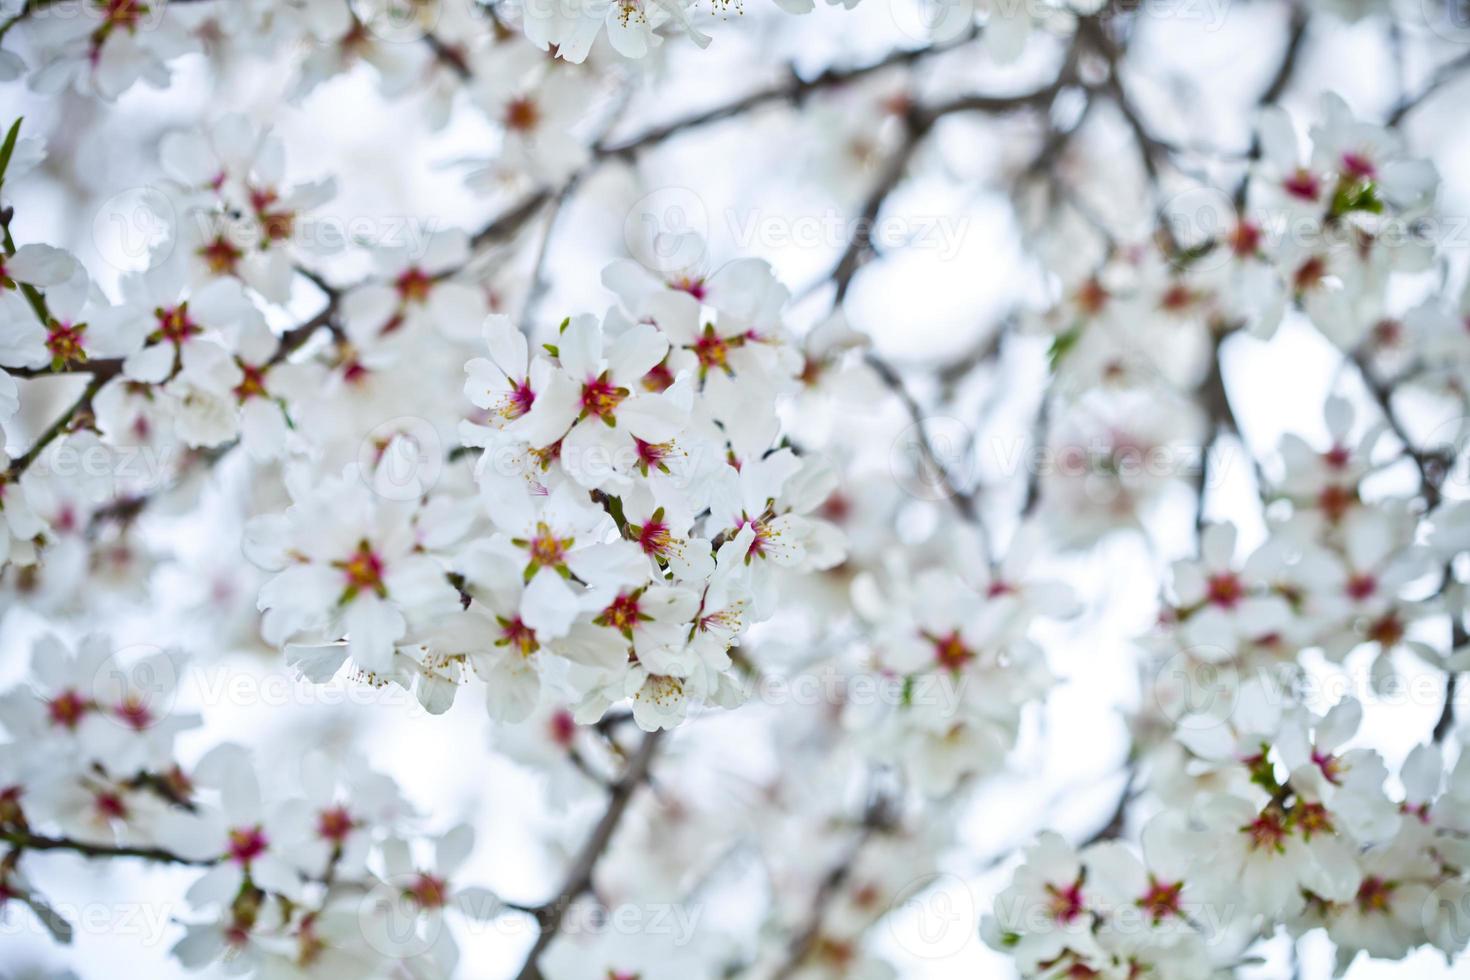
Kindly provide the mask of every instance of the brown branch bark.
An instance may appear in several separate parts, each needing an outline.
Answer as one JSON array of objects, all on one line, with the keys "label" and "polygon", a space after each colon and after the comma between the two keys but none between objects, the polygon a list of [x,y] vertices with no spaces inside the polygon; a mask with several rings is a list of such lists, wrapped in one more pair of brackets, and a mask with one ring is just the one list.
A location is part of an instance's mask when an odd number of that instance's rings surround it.
[{"label": "brown branch bark", "polygon": [[18,830],[10,831],[0,831],[0,840],[20,849],[42,851],[60,850],[73,852],[90,858],[105,858],[134,857],[154,862],[198,866],[210,866],[218,862],[218,858],[212,859],[192,859],[181,856],[162,848],[96,844],[65,838],[40,835]]},{"label": "brown branch bark", "polygon": [[540,923],[540,933],[517,975],[517,980],[540,980],[539,960],[559,932],[572,902],[591,889],[594,870],[619,826],[636,791],[648,778],[650,766],[665,732],[660,731],[645,734],[642,741],[628,762],[622,775],[611,788],[605,811],[578,853],[557,895],[535,910]]}]

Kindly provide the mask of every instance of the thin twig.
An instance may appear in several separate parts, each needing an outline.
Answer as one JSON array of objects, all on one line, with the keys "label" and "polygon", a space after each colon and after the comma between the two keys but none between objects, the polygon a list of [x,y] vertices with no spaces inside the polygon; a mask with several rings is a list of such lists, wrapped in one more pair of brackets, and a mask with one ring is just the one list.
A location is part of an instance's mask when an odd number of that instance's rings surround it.
[{"label": "thin twig", "polygon": [[26,850],[66,850],[89,857],[102,858],[133,857],[156,862],[198,866],[209,866],[218,862],[219,858],[199,859],[187,858],[161,848],[118,845],[95,844],[66,838],[45,836],[17,830],[11,831],[0,831],[0,840]]},{"label": "thin twig", "polygon": [[540,933],[517,975],[518,980],[540,980],[539,959],[558,934],[572,903],[591,888],[594,870],[618,827],[637,788],[646,781],[651,763],[664,732],[658,731],[645,734],[638,748],[631,757],[621,777],[611,788],[605,811],[574,860],[562,886],[554,897],[536,910],[540,923]]}]

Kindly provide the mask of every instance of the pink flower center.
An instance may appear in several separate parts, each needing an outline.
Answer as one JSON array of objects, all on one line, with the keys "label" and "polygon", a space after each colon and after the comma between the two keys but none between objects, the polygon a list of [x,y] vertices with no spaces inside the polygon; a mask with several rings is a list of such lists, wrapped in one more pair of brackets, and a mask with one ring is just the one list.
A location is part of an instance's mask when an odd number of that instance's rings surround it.
[{"label": "pink flower center", "polygon": [[1261,228],[1252,223],[1243,221],[1235,226],[1230,237],[1230,246],[1235,255],[1239,257],[1244,257],[1255,255],[1259,250],[1262,238]]},{"label": "pink flower center", "polygon": [[1364,913],[1386,913],[1389,909],[1389,902],[1395,885],[1377,876],[1368,876],[1363,879],[1355,899],[1359,909]]},{"label": "pink flower center", "polygon": [[1089,278],[1080,285],[1075,296],[1075,302],[1079,309],[1088,314],[1097,314],[1106,306],[1110,298],[1110,294],[1096,278]]},{"label": "pink flower center", "polygon": [[1299,169],[1282,181],[1283,189],[1290,195],[1304,201],[1316,201],[1321,193],[1321,184],[1319,178],[1314,174],[1304,169]]},{"label": "pink flower center", "polygon": [[667,467],[663,464],[664,460],[673,454],[673,442],[649,443],[635,437],[635,443],[640,467],[645,474],[650,467],[667,471]]},{"label": "pink flower center", "polygon": [[1399,346],[1404,341],[1404,330],[1400,321],[1390,318],[1384,318],[1375,323],[1372,329],[1372,338],[1374,343],[1381,348],[1391,349]]},{"label": "pink flower center", "polygon": [[1335,829],[1331,816],[1324,805],[1320,803],[1304,803],[1299,805],[1293,816],[1297,827],[1301,830],[1304,838],[1309,840],[1314,833],[1333,833]]},{"label": "pink flower center", "polygon": [[198,254],[214,275],[234,274],[239,261],[243,256],[243,252],[221,234],[198,250]]},{"label": "pink flower center", "polygon": [[442,878],[420,872],[413,883],[404,893],[424,909],[434,909],[441,908],[446,904],[448,896],[446,881]]},{"label": "pink flower center", "polygon": [[232,390],[238,401],[242,403],[253,397],[263,397],[267,394],[264,381],[265,367],[240,362],[239,366],[242,372],[242,381]]},{"label": "pink flower center", "polygon": [[685,292],[702,302],[706,299],[707,293],[705,281],[701,278],[682,277],[669,283],[670,287],[675,290]]},{"label": "pink flower center", "polygon": [[1164,883],[1159,881],[1151,874],[1149,878],[1149,887],[1136,904],[1149,913],[1156,924],[1166,917],[1173,916],[1181,916],[1180,898],[1183,882]]},{"label": "pink flower center", "polygon": [[1321,286],[1327,274],[1327,267],[1325,261],[1319,256],[1312,256],[1300,264],[1293,274],[1293,284],[1296,292],[1308,292]]},{"label": "pink flower center", "polygon": [[1207,585],[1208,602],[1223,608],[1232,609],[1237,606],[1244,596],[1244,588],[1238,576],[1233,573],[1222,573],[1209,577]]},{"label": "pink flower center", "polygon": [[154,720],[152,713],[144,702],[135,695],[128,695],[116,709],[116,713],[123,722],[136,731],[142,731],[151,725]]},{"label": "pink flower center", "polygon": [[941,667],[953,672],[961,670],[966,664],[975,659],[975,653],[965,644],[958,631],[954,630],[943,636],[926,635],[934,649],[936,663]]},{"label": "pink flower center", "polygon": [[[1400,809],[1402,813],[1413,816],[1418,819],[1421,824],[1429,824],[1429,816],[1430,806],[1427,802],[1415,805],[1405,802],[1400,805]],[[0,799],[4,799],[1,795]]]},{"label": "pink flower center", "polygon": [[531,389],[528,378],[518,383],[509,396],[507,408],[505,412],[506,417],[512,419],[520,417],[529,412],[535,400],[535,392]]},{"label": "pink flower center", "polygon": [[1365,155],[1353,152],[1349,152],[1342,155],[1342,167],[1345,172],[1355,178],[1362,179],[1372,179],[1376,172],[1376,168],[1372,160]]},{"label": "pink flower center", "polygon": [[134,30],[148,8],[139,0],[101,0],[102,11],[106,27],[120,27],[130,32]]},{"label": "pink flower center", "polygon": [[1160,308],[1166,311],[1178,313],[1187,310],[1196,300],[1197,294],[1182,283],[1174,283],[1161,296],[1159,302]]},{"label": "pink flower center", "polygon": [[845,523],[851,516],[853,509],[852,501],[845,495],[839,491],[831,494],[821,505],[819,512],[823,519],[839,524]]},{"label": "pink flower center", "polygon": [[496,641],[496,645],[514,647],[523,657],[528,656],[540,648],[534,631],[523,622],[519,615],[511,619],[499,619],[501,630],[501,637]]},{"label": "pink flower center", "polygon": [[668,525],[664,522],[651,519],[648,523],[644,524],[638,534],[638,544],[647,555],[661,556],[669,552],[672,542],[672,537]]},{"label": "pink flower center", "polygon": [[23,790],[19,785],[11,785],[0,788],[0,826],[18,823],[24,815],[20,805],[20,800]]},{"label": "pink flower center", "polygon": [[53,320],[49,326],[46,347],[54,363],[64,363],[72,361],[85,361],[87,356],[83,343],[83,337],[87,324],[77,324],[63,323]]},{"label": "pink flower center", "polygon": [[513,99],[507,104],[504,114],[504,125],[509,130],[526,133],[535,129],[541,120],[541,112],[536,102],[528,97],[518,97]]},{"label": "pink flower center", "polygon": [[661,392],[668,389],[674,383],[675,379],[665,359],[646,372],[642,380],[643,387],[650,392]]},{"label": "pink flower center", "polygon": [[371,591],[381,596],[386,596],[387,591],[383,581],[384,563],[365,539],[359,543],[358,549],[345,560],[333,564],[344,573],[347,581],[347,598],[349,599],[364,591]]},{"label": "pink flower center", "polygon": [[394,284],[402,302],[424,303],[428,299],[433,286],[433,278],[423,270],[415,266],[404,271],[397,278]]},{"label": "pink flower center", "polygon": [[548,525],[542,522],[537,524],[535,536],[523,543],[528,551],[532,565],[536,568],[545,567],[558,568],[564,564],[567,553],[574,542],[574,538],[558,538]]},{"label": "pink flower center", "polygon": [[1339,523],[1344,516],[1356,501],[1356,495],[1354,491],[1339,485],[1330,485],[1323,488],[1318,496],[1317,503],[1318,507],[1326,518],[1332,523]]},{"label": "pink flower center", "polygon": [[266,851],[269,842],[259,824],[252,827],[232,828],[228,834],[228,852],[232,860],[243,866],[247,866]]},{"label": "pink flower center", "polygon": [[74,689],[67,689],[48,703],[48,714],[52,723],[69,729],[75,729],[89,705]]},{"label": "pink flower center", "polygon": [[356,826],[356,822],[344,806],[338,805],[318,812],[317,831],[320,837],[336,844],[341,844]]},{"label": "pink flower center", "polygon": [[595,620],[598,624],[615,629],[626,635],[631,633],[641,619],[646,618],[641,612],[639,604],[641,592],[620,593],[602,612]]},{"label": "pink flower center", "polygon": [[1287,835],[1283,820],[1275,810],[1267,810],[1241,830],[1249,837],[1249,845],[1252,851],[1269,850],[1278,852],[1284,850],[1283,843]]},{"label": "pink flower center", "polygon": [[577,726],[571,713],[565,710],[558,710],[551,717],[549,721],[550,734],[553,742],[564,748],[569,748],[572,744],[575,737]]},{"label": "pink flower center", "polygon": [[764,521],[745,517],[735,528],[736,533],[748,526],[754,530],[754,536],[748,549],[746,558],[747,562],[753,557],[765,557],[768,544],[773,541],[776,535]]},{"label": "pink flower center", "polygon": [[1311,755],[1311,760],[1317,767],[1328,782],[1337,785],[1340,781],[1343,767],[1340,761],[1330,753],[1323,753],[1314,748]]},{"label": "pink flower center", "polygon": [[1364,601],[1377,591],[1378,584],[1376,578],[1368,573],[1358,573],[1349,578],[1345,590],[1348,596],[1356,601]]},{"label": "pink flower center", "polygon": [[712,326],[707,326],[696,341],[693,349],[703,373],[713,367],[728,371],[729,342],[716,334]]},{"label": "pink flower center", "polygon": [[1398,644],[1405,637],[1406,627],[1402,620],[1393,612],[1389,612],[1368,626],[1367,635],[1369,639],[1380,644],[1385,650]]},{"label": "pink flower center", "polygon": [[605,373],[595,379],[584,383],[581,396],[581,405],[584,413],[611,421],[618,406],[629,394],[628,390],[613,385]]},{"label": "pink flower center", "polygon": [[158,341],[165,340],[180,347],[191,336],[201,333],[202,329],[189,318],[186,302],[175,307],[155,309],[157,327],[151,339]]},{"label": "pink flower center", "polygon": [[113,820],[125,820],[128,815],[128,807],[122,798],[114,792],[104,791],[94,795],[94,806],[98,815],[104,819]]},{"label": "pink flower center", "polygon": [[1084,897],[1082,891],[1082,882],[1080,878],[1066,886],[1047,884],[1044,888],[1050,896],[1049,909],[1051,915],[1058,923],[1069,924],[1082,913],[1084,906]]}]

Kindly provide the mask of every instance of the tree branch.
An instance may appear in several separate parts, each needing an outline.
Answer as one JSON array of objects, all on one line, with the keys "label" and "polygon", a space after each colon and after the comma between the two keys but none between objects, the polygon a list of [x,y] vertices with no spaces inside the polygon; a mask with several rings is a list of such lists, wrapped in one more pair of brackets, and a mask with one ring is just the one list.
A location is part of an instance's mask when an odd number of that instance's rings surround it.
[{"label": "tree branch", "polygon": [[540,933],[517,976],[517,980],[540,980],[539,959],[559,933],[566,915],[572,903],[591,888],[593,873],[619,825],[636,790],[648,778],[650,765],[665,732],[657,731],[645,734],[618,781],[612,786],[604,813],[576,857],[557,895],[535,910],[540,921]]}]

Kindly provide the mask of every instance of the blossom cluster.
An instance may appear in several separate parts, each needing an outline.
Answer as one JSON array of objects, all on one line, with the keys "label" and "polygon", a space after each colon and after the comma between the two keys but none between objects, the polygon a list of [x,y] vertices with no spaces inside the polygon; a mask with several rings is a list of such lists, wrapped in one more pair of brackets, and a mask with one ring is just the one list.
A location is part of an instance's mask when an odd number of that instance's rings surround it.
[{"label": "blossom cluster", "polygon": [[[1465,635],[1463,501],[1441,500],[1446,476],[1459,454],[1459,431],[1439,431],[1443,445],[1412,442],[1382,379],[1404,373],[1403,384],[1446,399],[1457,416],[1465,412],[1464,333],[1436,290],[1405,303],[1394,285],[1432,266],[1434,243],[1390,233],[1433,216],[1434,168],[1407,155],[1396,133],[1355,119],[1339,99],[1327,97],[1306,158],[1287,114],[1266,111],[1246,210],[1220,237],[1108,260],[1050,312],[1058,367],[1084,399],[1113,388],[1209,386],[1200,353],[1234,330],[1269,338],[1290,305],[1301,310],[1363,380],[1384,419],[1365,425],[1349,400],[1333,395],[1325,406],[1326,441],[1286,434],[1273,459],[1256,464],[1266,535],[1247,551],[1234,523],[1201,521],[1198,556],[1173,562],[1155,630],[1141,640],[1148,655],[1133,730],[1144,776],[1129,785],[1157,811],[1141,829],[1141,849],[1097,838],[1078,848],[1048,831],[1028,851],[982,930],[987,943],[1011,953],[1023,975],[1210,977],[1245,965],[1254,944],[1282,929],[1293,938],[1322,929],[1335,945],[1339,975],[1361,954],[1393,960],[1427,944],[1452,957],[1466,945],[1459,910],[1470,886],[1462,820],[1470,776],[1465,753],[1446,758],[1445,729],[1411,751],[1394,779],[1378,751],[1356,743],[1364,706],[1348,693],[1316,713],[1309,665],[1367,675],[1369,696],[1391,698],[1404,689],[1408,658],[1451,677],[1470,664]],[[1136,508],[1164,483],[1114,476],[1122,486],[1093,506]],[[1199,460],[1202,508],[1211,459]],[[1267,231],[1285,216],[1285,234]]]},{"label": "blossom cluster", "polygon": [[33,645],[33,680],[0,696],[0,717],[11,740],[0,746],[0,836],[13,850],[0,871],[0,897],[26,905],[63,942],[72,928],[28,882],[29,849],[65,845],[86,853],[134,855],[202,869],[185,896],[191,914],[171,952],[185,968],[197,969],[223,961],[231,972],[270,975],[374,975],[401,966],[423,976],[448,976],[459,958],[455,938],[442,919],[448,911],[483,922],[511,911],[487,889],[463,884],[458,873],[474,846],[473,830],[462,824],[433,837],[390,779],[359,764],[344,766],[320,753],[304,756],[294,790],[275,777],[264,787],[248,751],[229,742],[215,747],[187,769],[177,761],[175,738],[199,724],[199,717],[169,710],[182,660],[174,651],[115,650],[104,635],[85,636],[74,648],[52,634]]},{"label": "blossom cluster", "polygon": [[[752,622],[770,614],[777,567],[796,572],[830,567],[843,559],[842,535],[812,512],[834,489],[835,472],[777,443],[776,399],[793,385],[800,363],[778,320],[786,293],[762,262],[735,262],[709,276],[666,283],[649,278],[631,263],[611,266],[603,276],[623,301],[601,319],[585,315],[566,319],[553,342],[532,355],[527,338],[502,315],[484,321],[485,356],[467,362],[465,393],[479,411],[459,427],[465,445],[481,451],[473,469],[477,494],[468,500],[413,491],[395,500],[393,466],[407,453],[399,435],[385,445],[372,473],[348,472],[301,489],[285,514],[258,518],[245,530],[251,558],[275,574],[261,590],[265,632],[312,678],[329,678],[348,660],[368,681],[412,684],[424,706],[442,712],[469,670],[486,680],[490,715],[498,720],[521,721],[537,706],[544,683],[566,691],[582,724],[598,720],[611,705],[630,699],[637,722],[649,731],[679,723],[694,704],[737,704],[741,692],[729,651]],[[373,339],[407,328],[379,326]]]},{"label": "blossom cluster", "polygon": [[[165,945],[178,968],[276,978],[482,975],[465,933],[530,938],[519,975],[557,980],[721,976],[887,980],[901,952],[1037,977],[1214,978],[1247,974],[1288,943],[1330,948],[1340,975],[1365,958],[1464,957],[1470,892],[1470,757],[1463,717],[1470,509],[1463,480],[1470,391],[1470,300],[1439,169],[1399,123],[1470,69],[1459,53],[1408,86],[1432,40],[1383,2],[1319,0],[1230,13],[1281,17],[1289,35],[1238,148],[1194,125],[1156,133],[1155,63],[1129,54],[1191,18],[1167,4],[963,1],[794,20],[813,0],[778,0],[764,10],[690,0],[0,0],[0,79],[38,107],[0,133],[0,630],[9,648],[32,643],[23,679],[0,695],[0,912],[67,944],[76,926],[51,881],[52,855],[166,866],[191,877]],[[1073,814],[1086,794],[1049,771],[1102,751],[1067,713],[1138,677],[1121,716],[1122,792],[1107,824],[1083,839],[1049,829],[1048,790]],[[1386,32],[1400,92],[1379,123],[1330,92],[1288,113],[1299,65],[1325,61],[1339,21]],[[105,204],[88,236],[56,229],[42,185],[111,190],[110,127],[146,130],[148,182]],[[240,698],[250,749],[221,734],[231,710],[197,693],[244,664],[307,701],[346,690],[369,708],[351,720]],[[531,907],[470,881],[477,835],[482,859],[536,840],[565,877]],[[388,777],[417,738],[487,791],[451,820]],[[350,149],[392,169],[387,189],[292,137],[337,111],[375,140]],[[1301,419],[1258,430],[1302,351],[1336,371]],[[760,64],[719,102],[681,59],[721,66],[743,15]],[[1393,748],[1374,723],[1427,676],[1431,719]],[[939,226],[955,317],[906,265]],[[872,61],[826,26],[882,19],[900,36]],[[740,145],[719,144],[708,190],[687,144],[738,120]],[[483,220],[430,218],[428,199],[481,202],[497,207]],[[1004,312],[965,291],[1002,271]],[[970,203],[996,198],[1016,221],[972,220]],[[164,108],[214,87],[189,125]],[[507,836],[506,802],[542,811]],[[752,208],[719,210],[725,176]],[[104,628],[167,645],[116,648]],[[809,284],[797,269],[815,254],[830,270]],[[1009,883],[976,902],[989,870]],[[467,719],[489,749],[459,744]]]}]

